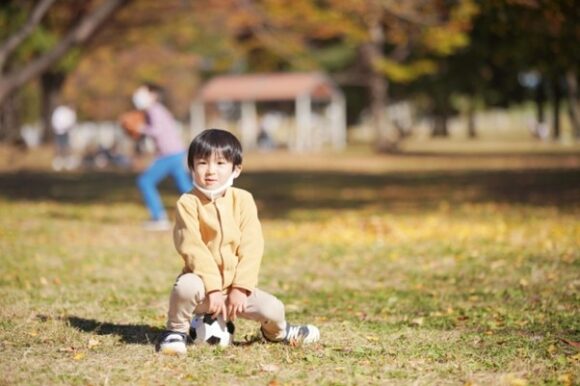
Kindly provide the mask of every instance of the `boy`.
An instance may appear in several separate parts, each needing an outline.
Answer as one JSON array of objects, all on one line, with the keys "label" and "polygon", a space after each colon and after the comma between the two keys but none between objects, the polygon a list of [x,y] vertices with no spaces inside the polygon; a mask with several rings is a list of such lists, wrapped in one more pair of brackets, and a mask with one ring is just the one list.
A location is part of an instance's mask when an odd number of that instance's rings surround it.
[{"label": "boy", "polygon": [[184,260],[185,265],[172,290],[169,305],[167,329],[161,336],[157,346],[158,351],[171,354],[184,354],[186,350],[186,337],[193,314],[210,313],[214,318],[220,315],[226,320],[235,320],[237,316],[259,322],[263,336],[267,341],[289,343],[312,343],[319,340],[319,329],[311,325],[291,325],[286,322],[284,306],[276,297],[257,288],[258,274],[263,252],[264,243],[256,206],[251,194],[244,190],[231,187],[234,179],[240,175],[242,168],[242,148],[236,137],[227,131],[211,128],[199,134],[192,142],[188,151],[188,165],[194,180],[194,189],[189,193],[183,194],[177,202],[174,241],[177,250]]}]

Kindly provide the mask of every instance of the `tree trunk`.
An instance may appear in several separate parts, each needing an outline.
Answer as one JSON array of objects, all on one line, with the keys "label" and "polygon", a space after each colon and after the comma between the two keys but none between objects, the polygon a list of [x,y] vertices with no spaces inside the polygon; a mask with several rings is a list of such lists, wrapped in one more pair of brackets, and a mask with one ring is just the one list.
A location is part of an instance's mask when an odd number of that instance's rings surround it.
[{"label": "tree trunk", "polygon": [[4,103],[0,105],[0,141],[10,143],[12,144],[20,142],[20,119],[16,95],[12,94],[5,99]]},{"label": "tree trunk", "polygon": [[383,56],[383,46],[385,42],[384,32],[379,20],[380,16],[379,8],[375,11],[370,21],[368,29],[370,40],[362,46],[362,55],[365,65],[369,72],[368,79],[368,87],[370,95],[370,99],[372,120],[375,132],[375,140],[374,145],[377,151],[383,152],[396,150],[398,144],[396,139],[389,135],[386,107],[388,103],[388,82],[377,68],[377,64]]},{"label": "tree trunk", "polygon": [[49,71],[42,74],[41,79],[42,106],[41,107],[42,112],[41,115],[43,131],[44,134],[43,139],[46,143],[52,141],[53,137],[53,129],[51,121],[51,117],[52,113],[57,106],[58,105],[60,93],[65,80],[65,73],[58,71],[55,72]]},{"label": "tree trunk", "polygon": [[450,110],[448,93],[445,89],[441,89],[443,90],[436,91],[433,96],[434,100],[434,109],[433,113],[434,117],[432,135],[432,137],[448,137],[449,134],[448,129],[447,122]]},{"label": "tree trunk", "polygon": [[560,116],[561,96],[562,96],[560,83],[558,78],[553,79],[553,130],[552,135],[554,140],[558,140],[560,137]]},{"label": "tree trunk", "polygon": [[543,82],[540,82],[537,87],[536,97],[537,117],[537,124],[542,126],[545,122],[545,113],[544,109],[545,99],[545,94]]},{"label": "tree trunk", "polygon": [[434,123],[432,133],[432,137],[448,137],[449,133],[448,132],[447,120],[447,116],[445,112],[441,111],[443,112],[436,113],[434,117]]},{"label": "tree trunk", "polygon": [[467,114],[467,125],[468,137],[469,139],[473,139],[477,138],[476,124],[475,119],[475,102],[473,97],[469,97],[468,99]]},{"label": "tree trunk", "polygon": [[578,101],[578,88],[577,75],[575,71],[569,70],[566,74],[567,93],[569,113],[571,123],[573,130],[574,136],[576,139],[580,139],[580,107]]},{"label": "tree trunk", "polygon": [[387,151],[396,146],[393,140],[389,138],[387,117],[386,113],[388,82],[379,74],[374,72],[369,75],[369,85],[371,100],[371,109],[372,119],[375,130],[375,144],[378,151]]}]

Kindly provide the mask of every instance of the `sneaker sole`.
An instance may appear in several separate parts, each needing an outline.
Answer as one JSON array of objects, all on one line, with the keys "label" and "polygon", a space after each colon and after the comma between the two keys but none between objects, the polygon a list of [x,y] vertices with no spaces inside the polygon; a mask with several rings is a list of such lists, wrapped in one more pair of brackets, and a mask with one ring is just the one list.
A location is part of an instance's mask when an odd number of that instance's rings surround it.
[{"label": "sneaker sole", "polygon": [[166,345],[162,347],[161,347],[159,351],[161,353],[165,355],[184,355],[188,352],[185,346],[171,345]]}]

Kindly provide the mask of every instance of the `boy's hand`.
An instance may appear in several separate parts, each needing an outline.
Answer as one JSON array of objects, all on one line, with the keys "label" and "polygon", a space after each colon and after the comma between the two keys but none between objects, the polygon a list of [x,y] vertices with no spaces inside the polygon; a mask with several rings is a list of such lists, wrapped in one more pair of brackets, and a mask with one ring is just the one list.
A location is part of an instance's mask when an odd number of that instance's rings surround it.
[{"label": "boy's hand", "polygon": [[225,321],[226,319],[226,307],[224,297],[220,291],[215,291],[208,294],[209,305],[208,308],[208,313],[211,314],[214,319],[217,319],[220,313]]},{"label": "boy's hand", "polygon": [[247,305],[248,295],[246,290],[233,287],[228,295],[227,304],[227,308],[228,320],[235,321],[237,314],[245,312]]}]

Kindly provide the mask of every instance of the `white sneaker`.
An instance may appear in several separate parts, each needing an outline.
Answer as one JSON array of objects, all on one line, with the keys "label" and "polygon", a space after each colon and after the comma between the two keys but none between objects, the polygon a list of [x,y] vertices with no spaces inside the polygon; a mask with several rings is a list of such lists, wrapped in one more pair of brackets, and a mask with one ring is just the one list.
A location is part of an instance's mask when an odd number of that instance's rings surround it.
[{"label": "white sneaker", "polygon": [[289,344],[296,345],[301,343],[308,344],[317,342],[320,338],[320,334],[319,330],[316,326],[310,325],[293,325],[287,324],[286,331],[286,335],[282,342]]},{"label": "white sneaker", "polygon": [[169,220],[165,219],[161,219],[159,220],[153,220],[145,222],[143,225],[144,228],[149,231],[168,231],[172,229],[172,224]]},{"label": "white sneaker", "polygon": [[171,355],[182,355],[186,354],[187,350],[186,345],[186,335],[182,333],[171,331],[164,331],[160,337],[156,346],[156,351],[164,354]]}]

